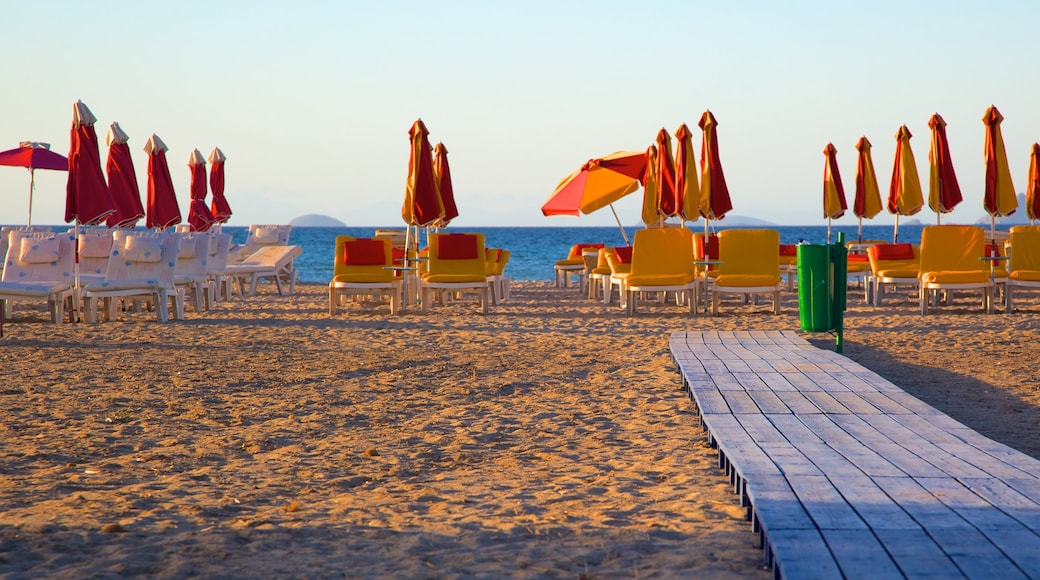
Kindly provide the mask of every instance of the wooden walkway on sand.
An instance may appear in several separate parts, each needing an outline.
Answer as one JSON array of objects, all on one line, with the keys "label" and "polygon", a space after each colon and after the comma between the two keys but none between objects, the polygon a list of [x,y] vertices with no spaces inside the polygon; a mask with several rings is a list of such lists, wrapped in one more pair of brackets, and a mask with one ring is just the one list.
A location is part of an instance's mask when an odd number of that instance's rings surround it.
[{"label": "wooden walkway on sand", "polygon": [[738,332],[690,331],[671,335],[671,353],[724,469],[761,538],[767,565],[781,578],[1040,578],[1040,461],[981,435],[908,394],[884,378],[841,355],[813,347],[795,332],[759,331]]}]

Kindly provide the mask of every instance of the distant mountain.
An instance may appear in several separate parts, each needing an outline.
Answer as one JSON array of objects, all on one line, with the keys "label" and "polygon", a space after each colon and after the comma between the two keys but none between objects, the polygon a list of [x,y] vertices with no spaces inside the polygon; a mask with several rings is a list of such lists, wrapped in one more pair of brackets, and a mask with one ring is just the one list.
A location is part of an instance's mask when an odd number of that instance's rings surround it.
[{"label": "distant mountain", "polygon": [[[996,223],[1002,225],[1026,225],[1030,223],[1025,207],[1025,201],[1026,197],[1024,193],[1019,193],[1017,197],[1018,203],[1018,207],[1012,215],[1004,217],[1000,217],[996,219]],[[984,215],[976,220],[976,224],[989,226],[990,222],[990,215]]]},{"label": "distant mountain", "polygon": [[308,214],[294,218],[289,221],[289,225],[296,227],[347,227],[345,223],[329,216],[318,214]]},{"label": "distant mountain", "polygon": [[747,216],[735,215],[727,215],[721,221],[717,222],[718,225],[727,226],[777,226],[778,224],[769,221]]}]

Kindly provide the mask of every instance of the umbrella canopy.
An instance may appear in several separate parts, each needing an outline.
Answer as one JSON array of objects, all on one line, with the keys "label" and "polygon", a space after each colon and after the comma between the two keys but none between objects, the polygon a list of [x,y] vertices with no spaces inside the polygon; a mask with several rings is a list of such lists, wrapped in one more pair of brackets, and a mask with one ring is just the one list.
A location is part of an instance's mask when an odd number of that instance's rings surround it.
[{"label": "umbrella canopy", "polygon": [[428,138],[429,132],[420,118],[414,122],[409,132],[411,146],[404,204],[402,208],[402,217],[406,224],[425,227],[432,225],[444,216],[444,209],[441,203],[433,168],[432,150]]},{"label": "umbrella canopy", "polygon": [[458,211],[455,203],[450,169],[447,156],[449,152],[442,143],[438,143],[434,148],[433,169],[444,213],[443,217],[438,221],[439,225],[443,226],[447,225],[450,221],[458,216]]},{"label": "umbrella canopy", "polygon": [[93,225],[102,223],[115,209],[101,168],[98,141],[94,128],[96,118],[82,101],[78,101],[74,104],[69,157],[65,220],[68,224],[74,221],[78,224]]},{"label": "umbrella canopy", "polygon": [[929,152],[930,173],[928,205],[937,214],[937,223],[941,223],[941,214],[951,212],[963,199],[953,165],[946,133],[946,121],[937,113],[930,118],[928,125],[931,129],[931,142]]},{"label": "umbrella canopy", "polygon": [[190,201],[188,217],[188,221],[191,231],[200,232],[207,231],[213,223],[213,216],[205,202],[207,191],[206,160],[197,148],[190,155],[187,164],[191,172],[190,187]]},{"label": "umbrella canopy", "polygon": [[656,162],[658,153],[655,145],[651,144],[648,148],[644,156],[646,169],[643,181],[644,189],[644,196],[641,211],[641,219],[646,226],[650,226],[659,223],[663,217],[659,214],[658,203],[658,189],[657,166]]},{"label": "umbrella canopy", "polygon": [[887,205],[888,211],[896,216],[893,241],[898,242],[898,219],[900,215],[909,216],[918,213],[924,205],[923,194],[915,160],[910,144],[912,135],[906,126],[902,124],[895,136],[897,143]]},{"label": "umbrella canopy", "polygon": [[836,157],[837,149],[832,143],[828,143],[823,152],[826,158],[824,172],[823,201],[824,216],[828,221],[828,243],[830,243],[831,235],[831,220],[841,218],[847,209],[847,203]]},{"label": "umbrella canopy", "polygon": [[707,232],[708,220],[720,220],[733,208],[720,159],[719,153],[716,127],[718,122],[710,111],[706,111],[702,116],[698,124],[702,131],[701,169],[702,173],[699,212],[706,219],[705,228]]},{"label": "umbrella canopy", "polygon": [[34,169],[42,169],[68,171],[69,165],[68,158],[62,155],[49,150],[50,144],[40,142],[22,141],[18,148],[0,152],[0,166],[14,166],[27,168],[30,173],[30,183],[28,207],[28,218],[27,225],[31,225],[32,199],[34,188]]},{"label": "umbrella canopy", "polygon": [[562,179],[541,209],[544,216],[588,214],[607,206],[638,189],[646,167],[645,153],[619,151],[603,157],[589,160],[579,169]]},{"label": "umbrella canopy", "polygon": [[675,177],[676,173],[673,160],[671,144],[671,137],[665,129],[661,127],[656,138],[657,157],[656,166],[658,193],[658,210],[662,217],[666,218],[679,214],[682,208],[678,190],[676,186]]},{"label": "umbrella canopy", "polygon": [[986,127],[984,154],[986,170],[985,180],[984,207],[991,218],[991,230],[994,229],[994,222],[996,217],[1008,216],[1014,213],[1018,205],[1016,192],[1012,183],[1005,147],[1000,126],[1004,118],[994,105],[987,109],[982,119]]},{"label": "umbrella canopy", "polygon": [[215,223],[220,224],[226,223],[232,215],[232,211],[224,195],[225,184],[224,167],[226,157],[220,149],[215,147],[211,152],[208,158],[210,165],[210,172],[209,181],[212,194],[211,209],[211,213]]},{"label": "umbrella canopy", "polygon": [[163,230],[181,223],[182,219],[177,202],[165,152],[169,149],[158,136],[153,133],[146,143],[144,149],[149,156],[146,210],[146,227]]},{"label": "umbrella canopy", "polygon": [[1026,193],[1026,210],[1028,218],[1034,222],[1040,215],[1040,182],[1040,165],[1038,165],[1038,157],[1040,157],[1040,143],[1034,143],[1031,148],[1027,188]]},{"label": "umbrella canopy", "polygon": [[108,218],[106,223],[109,227],[132,228],[145,214],[140,195],[139,187],[128,144],[129,136],[113,121],[106,135],[106,143],[109,148],[106,170],[109,186],[115,210]]},{"label": "umbrella canopy", "polygon": [[879,213],[883,207],[876,175],[872,159],[871,150],[872,145],[866,137],[862,136],[856,143],[856,148],[858,152],[853,213],[858,217],[858,240],[862,241],[862,218],[871,219]]},{"label": "umbrella canopy", "polygon": [[693,143],[693,134],[684,122],[679,128],[675,135],[678,141],[678,147],[676,152],[675,173],[677,195],[680,202],[680,214],[684,220],[694,221],[698,219],[700,192],[697,163]]}]

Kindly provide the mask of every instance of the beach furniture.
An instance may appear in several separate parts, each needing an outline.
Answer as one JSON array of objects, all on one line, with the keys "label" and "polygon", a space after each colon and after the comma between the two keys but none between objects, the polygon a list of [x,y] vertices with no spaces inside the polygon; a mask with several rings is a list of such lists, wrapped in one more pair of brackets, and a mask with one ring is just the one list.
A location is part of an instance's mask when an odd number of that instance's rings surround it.
[{"label": "beach furniture", "polygon": [[189,232],[185,233],[175,233],[180,239],[178,255],[174,271],[174,285],[185,299],[190,292],[192,298],[191,302],[196,313],[204,311],[208,304],[212,303],[207,267],[209,255],[210,237],[209,232]]},{"label": "beach furniture", "polygon": [[923,227],[920,247],[919,300],[921,314],[927,314],[929,306],[938,303],[937,297],[940,291],[947,292],[962,290],[980,290],[983,297],[983,307],[988,312],[992,311],[994,280],[991,276],[990,262],[985,259],[985,234],[983,229],[975,226],[937,225]]},{"label": "beach furniture", "polygon": [[[105,228],[89,228],[80,227],[78,240],[80,284],[102,281],[105,276],[113,242],[112,230]],[[70,228],[68,233],[74,233],[76,229]]]},{"label": "beach furniture", "polygon": [[499,248],[485,248],[485,270],[492,304],[499,304],[507,299],[507,278],[504,272],[505,267],[510,257],[510,251]]},{"label": "beach furniture", "polygon": [[214,301],[225,300],[230,300],[233,293],[233,281],[227,270],[228,261],[232,238],[231,234],[225,233],[212,232],[209,247],[209,254],[206,264],[207,281],[210,287],[209,297]]},{"label": "beach furniture", "polygon": [[779,231],[766,229],[736,229],[719,232],[719,258],[718,273],[714,281],[712,292],[712,316],[717,315],[721,296],[728,294],[737,294],[750,298],[760,294],[771,294],[773,302],[773,314],[780,314],[780,294],[782,281],[777,266],[779,259]]},{"label": "beach furniture", "polygon": [[787,291],[794,291],[794,284],[797,274],[797,244],[780,244],[778,259],[778,273],[787,280]]},{"label": "beach furniture", "polygon": [[288,225],[258,224],[251,224],[248,229],[247,237],[245,245],[255,249],[262,246],[279,245],[288,245],[292,226]]},{"label": "beach furniture", "polygon": [[610,270],[609,285],[605,285],[606,295],[604,298],[604,302],[609,305],[612,301],[612,295],[616,287],[619,295],[619,302],[623,308],[626,305],[623,287],[624,287],[624,279],[630,274],[631,270],[632,246],[614,247],[613,251],[607,252],[605,257]]},{"label": "beach furniture", "polygon": [[58,324],[64,319],[65,304],[73,297],[74,238],[73,234],[12,230],[7,232],[8,248],[4,260],[5,266],[0,279],[0,316],[8,317],[10,313],[10,301],[47,301],[52,321]]},{"label": "beach furniture", "polygon": [[554,265],[556,284],[557,287],[567,287],[571,276],[576,276],[580,291],[584,289],[586,270],[586,264],[583,253],[587,249],[593,249],[597,250],[605,245],[601,243],[595,243],[593,244],[583,243],[572,246],[569,251],[567,258],[557,261]]},{"label": "beach furniture", "polygon": [[637,300],[642,293],[662,293],[666,296],[668,292],[675,292],[676,304],[688,304],[691,315],[696,313],[696,292],[697,274],[694,263],[693,242],[692,233],[687,228],[656,228],[637,231],[633,241],[632,261],[630,273],[623,278],[624,305],[628,315],[635,314],[637,307]]},{"label": "beach furniture", "polygon": [[358,296],[370,296],[387,301],[392,315],[397,313],[402,297],[402,278],[395,275],[392,256],[393,242],[388,238],[357,238],[350,236],[342,235],[336,237],[333,276],[329,284],[329,314],[334,317],[347,299],[354,299]]},{"label": "beach furniture", "polygon": [[607,254],[615,252],[615,247],[604,247],[599,249],[598,248],[596,264],[588,273],[588,298],[592,300],[600,299],[607,303],[610,291],[610,282],[611,270],[606,258]]},{"label": "beach furniture", "polygon": [[236,281],[240,294],[247,296],[255,295],[258,284],[264,280],[273,281],[280,295],[294,294],[297,274],[293,266],[294,259],[302,253],[302,247],[293,245],[265,245],[258,248],[241,261],[227,266],[227,272]]},{"label": "beach furniture", "polygon": [[86,320],[91,323],[97,322],[99,301],[103,304],[105,320],[113,320],[116,315],[116,299],[145,300],[154,304],[158,321],[165,324],[169,319],[169,302],[174,304],[174,318],[183,318],[183,299],[174,286],[174,270],[176,266],[181,238],[179,234],[171,232],[166,233],[140,232],[133,230],[114,230],[113,242],[105,277],[99,281],[90,281],[81,288]]},{"label": "beach furniture", "polygon": [[1012,312],[1012,297],[1015,290],[1040,289],[1040,226],[1015,226],[1010,229],[1010,241],[1009,272],[1005,289],[1005,312]]},{"label": "beach furniture", "polygon": [[484,235],[479,233],[439,233],[429,235],[427,271],[420,281],[421,305],[424,313],[432,303],[435,295],[443,303],[445,291],[456,297],[461,297],[466,292],[476,293],[483,315],[488,312],[489,292],[485,268],[484,247]]},{"label": "beach furniture", "polygon": [[894,289],[901,285],[911,286],[915,291],[919,293],[920,250],[919,246],[907,243],[900,243],[894,244],[881,243],[868,247],[867,254],[871,268],[871,274],[867,281],[869,296],[869,302],[876,306],[882,303],[887,289]]},{"label": "beach furniture", "polygon": [[52,228],[45,226],[2,226],[0,229],[0,273],[2,273],[4,266],[3,260],[6,256],[9,245],[9,239],[8,241],[9,232],[16,231],[50,232]]}]

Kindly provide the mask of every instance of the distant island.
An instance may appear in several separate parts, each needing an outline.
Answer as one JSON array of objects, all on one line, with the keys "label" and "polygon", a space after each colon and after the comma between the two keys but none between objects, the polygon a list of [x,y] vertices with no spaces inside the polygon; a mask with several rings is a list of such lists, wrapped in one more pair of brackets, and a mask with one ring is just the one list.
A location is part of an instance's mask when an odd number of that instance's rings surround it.
[{"label": "distant island", "polygon": [[345,223],[329,216],[318,214],[308,214],[294,218],[289,221],[289,225],[296,227],[347,227]]}]

